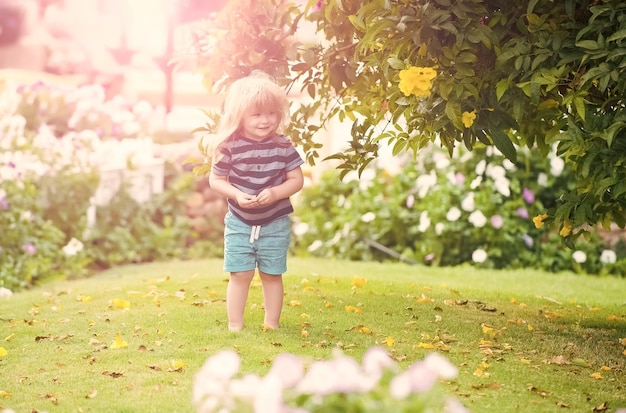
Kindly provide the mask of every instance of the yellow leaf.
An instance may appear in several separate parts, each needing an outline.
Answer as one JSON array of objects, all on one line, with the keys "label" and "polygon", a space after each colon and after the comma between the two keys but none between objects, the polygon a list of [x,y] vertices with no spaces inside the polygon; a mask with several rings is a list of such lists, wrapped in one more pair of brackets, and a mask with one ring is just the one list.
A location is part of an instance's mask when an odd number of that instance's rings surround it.
[{"label": "yellow leaf", "polygon": [[527,327],[528,331],[533,331],[534,329],[534,328],[531,324],[527,324]]},{"label": "yellow leaf", "polygon": [[371,330],[370,329],[366,327],[362,327],[360,330],[361,333],[366,334],[370,334],[371,332]]},{"label": "yellow leaf", "polygon": [[11,397],[11,393],[10,393],[6,391],[0,391],[0,397],[5,398]]},{"label": "yellow leaf", "polygon": [[482,376],[484,373],[482,369],[478,368],[474,371],[473,375],[478,376]]},{"label": "yellow leaf", "polygon": [[589,309],[591,310],[589,311],[596,312],[601,311],[601,308],[597,307],[593,307]]},{"label": "yellow leaf", "polygon": [[0,347],[0,358],[1,358],[5,357],[8,353],[8,352],[4,347]]},{"label": "yellow leaf", "polygon": [[297,300],[291,300],[289,304],[290,306],[295,307],[301,306],[301,302]]},{"label": "yellow leaf", "polygon": [[626,338],[620,338],[619,341],[619,343],[625,346],[626,346]]},{"label": "yellow leaf", "polygon": [[348,312],[352,312],[358,314],[362,314],[362,310],[360,308],[353,306],[345,306],[345,311]]},{"label": "yellow leaf", "polygon": [[180,360],[171,360],[171,364],[173,368],[177,369],[184,368],[186,365],[186,363]]},{"label": "yellow leaf", "polygon": [[85,303],[90,302],[92,301],[92,297],[90,296],[81,296],[80,299],[81,302]]},{"label": "yellow leaf", "polygon": [[306,318],[306,319],[310,318],[310,315],[306,313],[301,313],[300,316],[302,318]]},{"label": "yellow leaf", "polygon": [[129,309],[131,304],[130,301],[116,298],[114,300],[113,298],[112,304],[114,308],[123,309]]},{"label": "yellow leaf", "polygon": [[416,301],[420,303],[434,302],[432,301],[435,301],[424,294],[422,294]]},{"label": "yellow leaf", "polygon": [[125,340],[124,342],[120,334],[117,334],[116,336],[116,340],[112,343],[111,347],[112,349],[116,349],[128,347],[128,344]]},{"label": "yellow leaf", "polygon": [[531,362],[531,361],[525,358],[520,358],[520,362],[523,364],[530,364]]},{"label": "yellow leaf", "polygon": [[601,373],[597,372],[596,373],[592,373],[590,376],[595,379],[599,379],[597,380],[603,379],[603,375],[602,377]]},{"label": "yellow leaf", "polygon": [[301,337],[305,338],[308,337],[309,334],[307,330],[306,329],[302,329],[301,333]]},{"label": "yellow leaf", "polygon": [[324,306],[325,308],[329,308],[334,306],[333,305],[331,302],[325,301]]},{"label": "yellow leaf", "polygon": [[314,288],[312,286],[308,285],[304,287],[304,291],[314,291]]},{"label": "yellow leaf", "polygon": [[394,345],[395,341],[392,337],[387,337],[385,340],[386,344],[388,347],[392,347]]},{"label": "yellow leaf", "polygon": [[510,301],[511,304],[518,304],[518,303],[517,299],[513,298],[511,298]]},{"label": "yellow leaf", "polygon": [[425,343],[422,342],[418,343],[418,348],[431,349],[437,348],[436,347],[434,344],[430,343]]},{"label": "yellow leaf", "polygon": [[92,389],[88,395],[84,397],[86,397],[88,399],[92,399],[96,397],[98,393],[99,392],[95,389]]},{"label": "yellow leaf", "polygon": [[601,370],[606,371],[612,371],[612,368],[608,366],[604,365],[602,367],[601,365]]},{"label": "yellow leaf", "polygon": [[365,277],[362,277],[354,276],[352,280],[352,286],[357,287],[361,287],[366,284],[367,280]]},{"label": "yellow leaf", "polygon": [[616,315],[612,315],[608,317],[607,320],[610,321],[615,321],[617,320],[617,316]]},{"label": "yellow leaf", "polygon": [[17,333],[13,333],[8,336],[4,338],[4,341],[8,342],[14,338],[16,334]]}]

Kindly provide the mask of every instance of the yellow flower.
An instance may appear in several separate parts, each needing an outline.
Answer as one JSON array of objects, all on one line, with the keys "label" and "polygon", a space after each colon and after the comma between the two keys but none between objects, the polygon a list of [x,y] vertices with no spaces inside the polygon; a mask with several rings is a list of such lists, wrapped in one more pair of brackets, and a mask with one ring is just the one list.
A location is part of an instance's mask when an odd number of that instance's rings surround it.
[{"label": "yellow flower", "polygon": [[400,71],[399,77],[400,77],[399,87],[406,97],[412,94],[418,97],[429,97],[431,93],[432,81],[437,75],[437,73],[435,69],[428,67],[413,67]]},{"label": "yellow flower", "polygon": [[534,222],[536,228],[540,228],[543,227],[544,223],[543,221],[547,218],[548,218],[548,214],[541,214],[543,215],[538,215],[533,218],[533,222]]},{"label": "yellow flower", "polygon": [[562,237],[566,237],[571,233],[572,229],[572,224],[567,221],[565,221],[562,228],[559,233]]},{"label": "yellow flower", "polygon": [[462,117],[462,121],[463,125],[467,128],[470,128],[473,124],[477,116],[476,114],[476,110],[471,111],[473,112],[463,112]]}]

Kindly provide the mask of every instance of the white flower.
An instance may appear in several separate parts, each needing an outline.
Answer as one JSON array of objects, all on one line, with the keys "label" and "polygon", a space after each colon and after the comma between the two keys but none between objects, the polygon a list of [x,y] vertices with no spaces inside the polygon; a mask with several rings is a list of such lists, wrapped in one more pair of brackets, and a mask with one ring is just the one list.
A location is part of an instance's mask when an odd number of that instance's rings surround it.
[{"label": "white flower", "polygon": [[427,195],[428,191],[436,185],[437,181],[437,177],[435,172],[431,170],[429,174],[424,174],[419,176],[416,180],[415,187],[417,191],[418,198],[423,198]]},{"label": "white flower", "polygon": [[517,169],[516,165],[511,161],[508,159],[504,159],[502,163],[503,167],[508,171],[516,171]]},{"label": "white flower", "polygon": [[576,263],[583,263],[586,261],[587,257],[585,252],[578,250],[572,254],[572,257]]},{"label": "white flower", "polygon": [[550,159],[550,173],[554,176],[560,176],[564,168],[564,161],[561,157],[555,156]]},{"label": "white flower", "polygon": [[605,264],[614,264],[616,261],[616,254],[613,250],[609,250],[605,249],[606,250],[603,250],[600,257],[600,261]]},{"label": "white flower", "polygon": [[500,179],[505,178],[506,172],[506,171],[502,166],[498,165],[493,165],[489,164],[486,169],[486,175],[496,181]]},{"label": "white flower", "polygon": [[477,263],[481,263],[485,262],[488,256],[487,252],[485,250],[481,249],[476,249],[472,254],[472,260]]},{"label": "white flower", "polygon": [[476,210],[472,212],[468,218],[468,221],[478,228],[482,228],[487,222],[488,221],[485,215],[479,210]]},{"label": "white flower", "polygon": [[62,248],[63,251],[65,255],[69,257],[71,256],[75,256],[78,252],[82,251],[84,246],[83,243],[75,238],[72,238],[68,243],[67,245]]},{"label": "white flower", "polygon": [[209,358],[202,367],[199,373],[201,376],[208,377],[212,377],[219,380],[227,380],[234,376],[239,370],[241,362],[239,355],[233,350],[224,350]]},{"label": "white flower", "polygon": [[435,225],[435,231],[436,235],[441,235],[445,229],[445,224],[444,224],[440,222]]},{"label": "white flower", "polygon": [[409,194],[406,200],[406,207],[411,210],[415,202],[415,197],[413,194]]},{"label": "white flower", "polygon": [[441,378],[445,380],[452,380],[458,376],[458,368],[454,365],[445,357],[438,353],[429,353],[424,360],[425,365],[438,375]]},{"label": "white flower", "polygon": [[544,187],[548,185],[548,175],[542,172],[538,174],[537,181],[538,185]]},{"label": "white flower", "polygon": [[504,177],[503,177],[496,180],[495,181],[496,190],[504,196],[508,197],[509,195],[510,197],[510,183],[508,179]]},{"label": "white flower", "polygon": [[459,219],[461,215],[461,211],[456,207],[451,207],[447,213],[446,217],[448,221],[454,222],[455,221]]},{"label": "white flower", "polygon": [[376,218],[376,214],[373,212],[367,212],[361,216],[361,221],[368,223],[372,221]]},{"label": "white flower", "polygon": [[422,211],[420,214],[419,221],[418,230],[423,233],[424,232],[430,227],[431,223],[430,217],[429,216],[428,211]]},{"label": "white flower", "polygon": [[474,178],[470,184],[470,189],[476,189],[481,185],[482,181],[482,176],[478,176]]},{"label": "white flower", "polygon": [[274,361],[272,367],[268,373],[268,375],[274,375],[279,379],[283,387],[286,388],[292,387],[304,376],[304,365],[301,359],[294,355],[286,353],[278,355]]},{"label": "white flower", "polygon": [[464,211],[468,211],[469,212],[475,210],[474,192],[470,192],[466,196],[461,203],[461,207]]},{"label": "white flower", "polygon": [[483,159],[476,165],[475,170],[476,175],[483,175],[484,171],[485,172],[487,164],[485,160]]}]

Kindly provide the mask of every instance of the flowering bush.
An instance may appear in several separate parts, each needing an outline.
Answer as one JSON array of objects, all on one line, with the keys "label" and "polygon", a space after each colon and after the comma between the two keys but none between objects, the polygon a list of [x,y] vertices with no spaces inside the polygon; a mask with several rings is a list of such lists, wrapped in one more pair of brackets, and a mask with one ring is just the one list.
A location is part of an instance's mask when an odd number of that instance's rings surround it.
[{"label": "flowering bush", "polygon": [[451,380],[457,377],[458,369],[445,358],[437,353],[432,353],[403,371],[381,347],[372,347],[365,353],[362,364],[338,351],[331,360],[320,360],[309,363],[294,355],[285,353],[278,356],[267,374],[263,377],[253,374],[240,375],[240,359],[236,352],[229,350],[223,351],[209,358],[194,378],[193,391],[193,403],[198,413],[229,412],[280,413],[373,412],[433,412],[461,413],[468,411],[458,400],[446,394],[438,385],[439,380]]},{"label": "flowering bush", "polygon": [[492,148],[475,149],[469,153],[458,152],[452,158],[440,149],[432,147],[422,149],[417,159],[406,162],[398,174],[383,168],[370,167],[359,178],[351,172],[341,181],[335,171],[329,172],[318,184],[303,191],[296,209],[296,236],[295,248],[298,253],[361,260],[391,258],[389,254],[411,261],[430,265],[449,266],[469,263],[486,268],[537,268],[555,272],[565,270],[593,273],[622,274],[626,263],[626,252],[622,246],[606,247],[597,233],[591,233],[587,241],[578,241],[578,253],[564,247],[562,241],[567,234],[552,231],[546,226],[537,226],[532,220],[559,201],[560,195],[572,189],[571,170],[553,153],[546,158],[536,152],[520,150],[518,162],[514,164]]},{"label": "flowering bush", "polygon": [[[185,191],[191,192],[191,185],[168,175],[172,189],[141,206],[128,195],[128,187],[124,184],[112,197],[110,206],[93,207],[93,199],[99,184],[102,167],[115,162],[115,167],[131,168],[145,160],[146,153],[121,154],[120,138],[135,138],[147,135],[149,118],[154,115],[146,102],[132,105],[120,98],[106,100],[101,86],[88,86],[76,88],[58,87],[39,83],[19,86],[0,82],[0,229],[0,287],[18,289],[31,286],[55,278],[79,277],[85,275],[93,262],[101,267],[117,264],[183,256],[190,235],[188,223],[181,208]],[[88,224],[88,215],[97,220]],[[144,139],[132,139],[140,144]]]}]

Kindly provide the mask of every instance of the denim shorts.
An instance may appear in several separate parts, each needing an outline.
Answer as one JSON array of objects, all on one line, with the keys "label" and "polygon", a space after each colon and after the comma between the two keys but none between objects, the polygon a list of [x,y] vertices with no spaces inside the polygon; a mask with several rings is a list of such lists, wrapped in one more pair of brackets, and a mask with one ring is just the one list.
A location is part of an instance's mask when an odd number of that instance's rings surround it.
[{"label": "denim shorts", "polygon": [[290,245],[291,223],[289,216],[283,216],[259,228],[258,237],[254,237],[254,232],[257,227],[253,227],[243,222],[229,211],[224,218],[224,272],[241,272],[253,270],[257,268],[264,273],[272,275],[280,275],[286,272],[287,267],[286,263],[288,251]]}]

